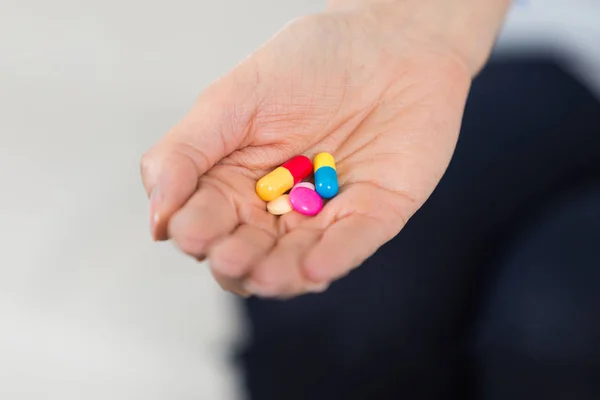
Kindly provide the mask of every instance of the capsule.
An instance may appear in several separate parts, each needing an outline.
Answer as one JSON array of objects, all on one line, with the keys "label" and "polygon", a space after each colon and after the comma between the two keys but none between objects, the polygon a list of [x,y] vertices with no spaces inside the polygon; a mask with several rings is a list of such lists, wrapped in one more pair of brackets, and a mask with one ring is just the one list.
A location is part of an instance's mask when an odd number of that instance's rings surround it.
[{"label": "capsule", "polygon": [[312,164],[309,158],[303,155],[294,157],[259,180],[256,185],[256,192],[261,199],[268,202],[273,200],[279,197],[292,188],[295,184],[300,182],[304,179],[309,176],[312,170]]},{"label": "capsule", "polygon": [[314,175],[316,191],[320,196],[326,199],[332,198],[339,192],[339,186],[334,157],[328,153],[321,153],[314,157]]}]

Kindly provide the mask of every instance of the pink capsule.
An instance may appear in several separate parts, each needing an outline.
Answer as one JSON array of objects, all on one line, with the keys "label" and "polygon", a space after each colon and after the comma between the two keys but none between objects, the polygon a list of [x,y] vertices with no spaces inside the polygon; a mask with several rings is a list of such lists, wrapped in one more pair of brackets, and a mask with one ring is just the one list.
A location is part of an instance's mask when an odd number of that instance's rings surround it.
[{"label": "pink capsule", "polygon": [[316,191],[309,188],[300,186],[293,189],[290,193],[289,198],[293,208],[302,214],[309,216],[313,216],[319,213],[323,206],[323,200]]}]

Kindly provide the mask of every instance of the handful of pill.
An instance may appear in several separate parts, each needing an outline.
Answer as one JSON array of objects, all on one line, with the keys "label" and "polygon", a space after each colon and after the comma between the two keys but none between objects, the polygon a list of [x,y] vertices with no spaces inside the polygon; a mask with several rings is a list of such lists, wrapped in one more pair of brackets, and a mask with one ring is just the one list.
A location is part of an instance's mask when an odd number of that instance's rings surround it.
[{"label": "handful of pill", "polygon": [[[256,185],[256,192],[261,199],[267,202],[267,210],[274,215],[283,215],[293,210],[305,215],[312,216],[318,214],[323,207],[323,199],[331,199],[338,193],[339,187],[334,157],[328,153],[321,153],[314,157],[314,174],[315,184],[308,182],[303,182],[313,170],[313,163],[305,156],[296,156],[260,179]],[[284,194],[289,191],[289,194]]]}]

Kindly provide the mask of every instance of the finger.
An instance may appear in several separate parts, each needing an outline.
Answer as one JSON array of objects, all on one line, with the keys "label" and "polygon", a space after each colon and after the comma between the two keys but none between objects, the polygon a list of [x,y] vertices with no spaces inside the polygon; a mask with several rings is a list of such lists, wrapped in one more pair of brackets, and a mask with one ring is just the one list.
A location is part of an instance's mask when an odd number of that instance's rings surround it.
[{"label": "finger", "polygon": [[246,298],[252,294],[248,292],[243,288],[239,279],[233,279],[218,273],[217,271],[211,270],[212,275],[221,288],[226,291],[237,295]]},{"label": "finger", "polygon": [[[209,264],[213,275],[221,287],[225,290],[239,295],[243,297],[248,297],[251,293],[245,289],[243,284],[245,276],[256,263],[267,254],[271,247],[275,244],[276,240],[275,234],[258,226],[249,224],[242,224],[229,236],[225,237],[211,248],[209,255]],[[260,219],[271,220],[265,224],[274,225],[274,220],[271,215],[262,212],[258,214]]]},{"label": "finger", "polygon": [[236,207],[232,200],[226,197],[214,184],[202,183],[198,190],[180,210],[174,214],[169,223],[168,228],[169,235],[177,246],[185,253],[197,258],[203,258],[212,244],[222,237],[232,232],[238,222]]},{"label": "finger", "polygon": [[195,190],[198,179],[220,160],[240,147],[248,132],[253,111],[251,80],[238,78],[234,83],[232,78],[224,78],[205,92],[185,118],[178,124],[156,145],[142,158],[141,166],[143,183],[150,200],[151,234],[155,240],[167,240],[167,227],[169,218],[186,202]]},{"label": "finger", "polygon": [[359,185],[344,193],[327,205],[332,207],[339,214],[340,218],[329,226],[324,232],[320,239],[308,253],[304,259],[303,270],[304,276],[309,280],[315,282],[332,281],[345,275],[352,269],[358,266],[377,251],[377,249],[395,236],[405,224],[406,220],[405,215],[412,215],[413,201],[408,201],[402,196],[384,191],[369,185]]},{"label": "finger", "polygon": [[319,239],[321,232],[320,230],[298,227],[282,237],[271,251],[254,269],[244,284],[247,291],[262,297],[287,297],[311,291],[317,291],[322,290],[322,285],[315,287],[308,287],[300,268],[302,259],[309,250]]},{"label": "finger", "polygon": [[[268,230],[255,225],[247,224],[241,224],[233,233],[217,243],[211,249],[209,253],[209,262],[212,270],[217,273],[226,278],[238,280],[241,285],[241,280],[259,260],[265,257],[276,241],[274,229]],[[260,213],[271,220],[270,224],[274,226],[274,222],[270,217],[274,217],[264,212]]]},{"label": "finger", "polygon": [[174,151],[167,155],[152,159],[145,158],[142,162],[142,175],[145,186],[149,192],[150,204],[150,225],[151,235],[154,240],[167,240],[167,226],[169,219],[189,198],[196,189],[198,180],[198,170],[191,158],[182,155]]},{"label": "finger", "polygon": [[382,233],[381,224],[377,221],[361,215],[351,215],[333,224],[323,235],[321,239],[307,255],[304,264],[303,272],[308,279],[315,282],[331,281],[341,277],[346,274],[352,269],[360,265],[382,245],[389,239]]}]

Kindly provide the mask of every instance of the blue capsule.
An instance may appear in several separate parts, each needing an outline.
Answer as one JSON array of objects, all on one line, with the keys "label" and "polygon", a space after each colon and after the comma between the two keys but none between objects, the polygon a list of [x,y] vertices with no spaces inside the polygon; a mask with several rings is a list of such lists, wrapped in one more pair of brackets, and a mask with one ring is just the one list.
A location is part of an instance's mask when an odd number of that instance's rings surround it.
[{"label": "blue capsule", "polygon": [[327,199],[333,198],[338,193],[339,189],[337,174],[336,170],[331,167],[327,166],[323,166],[316,170],[314,174],[316,190],[319,195],[324,198]]}]

